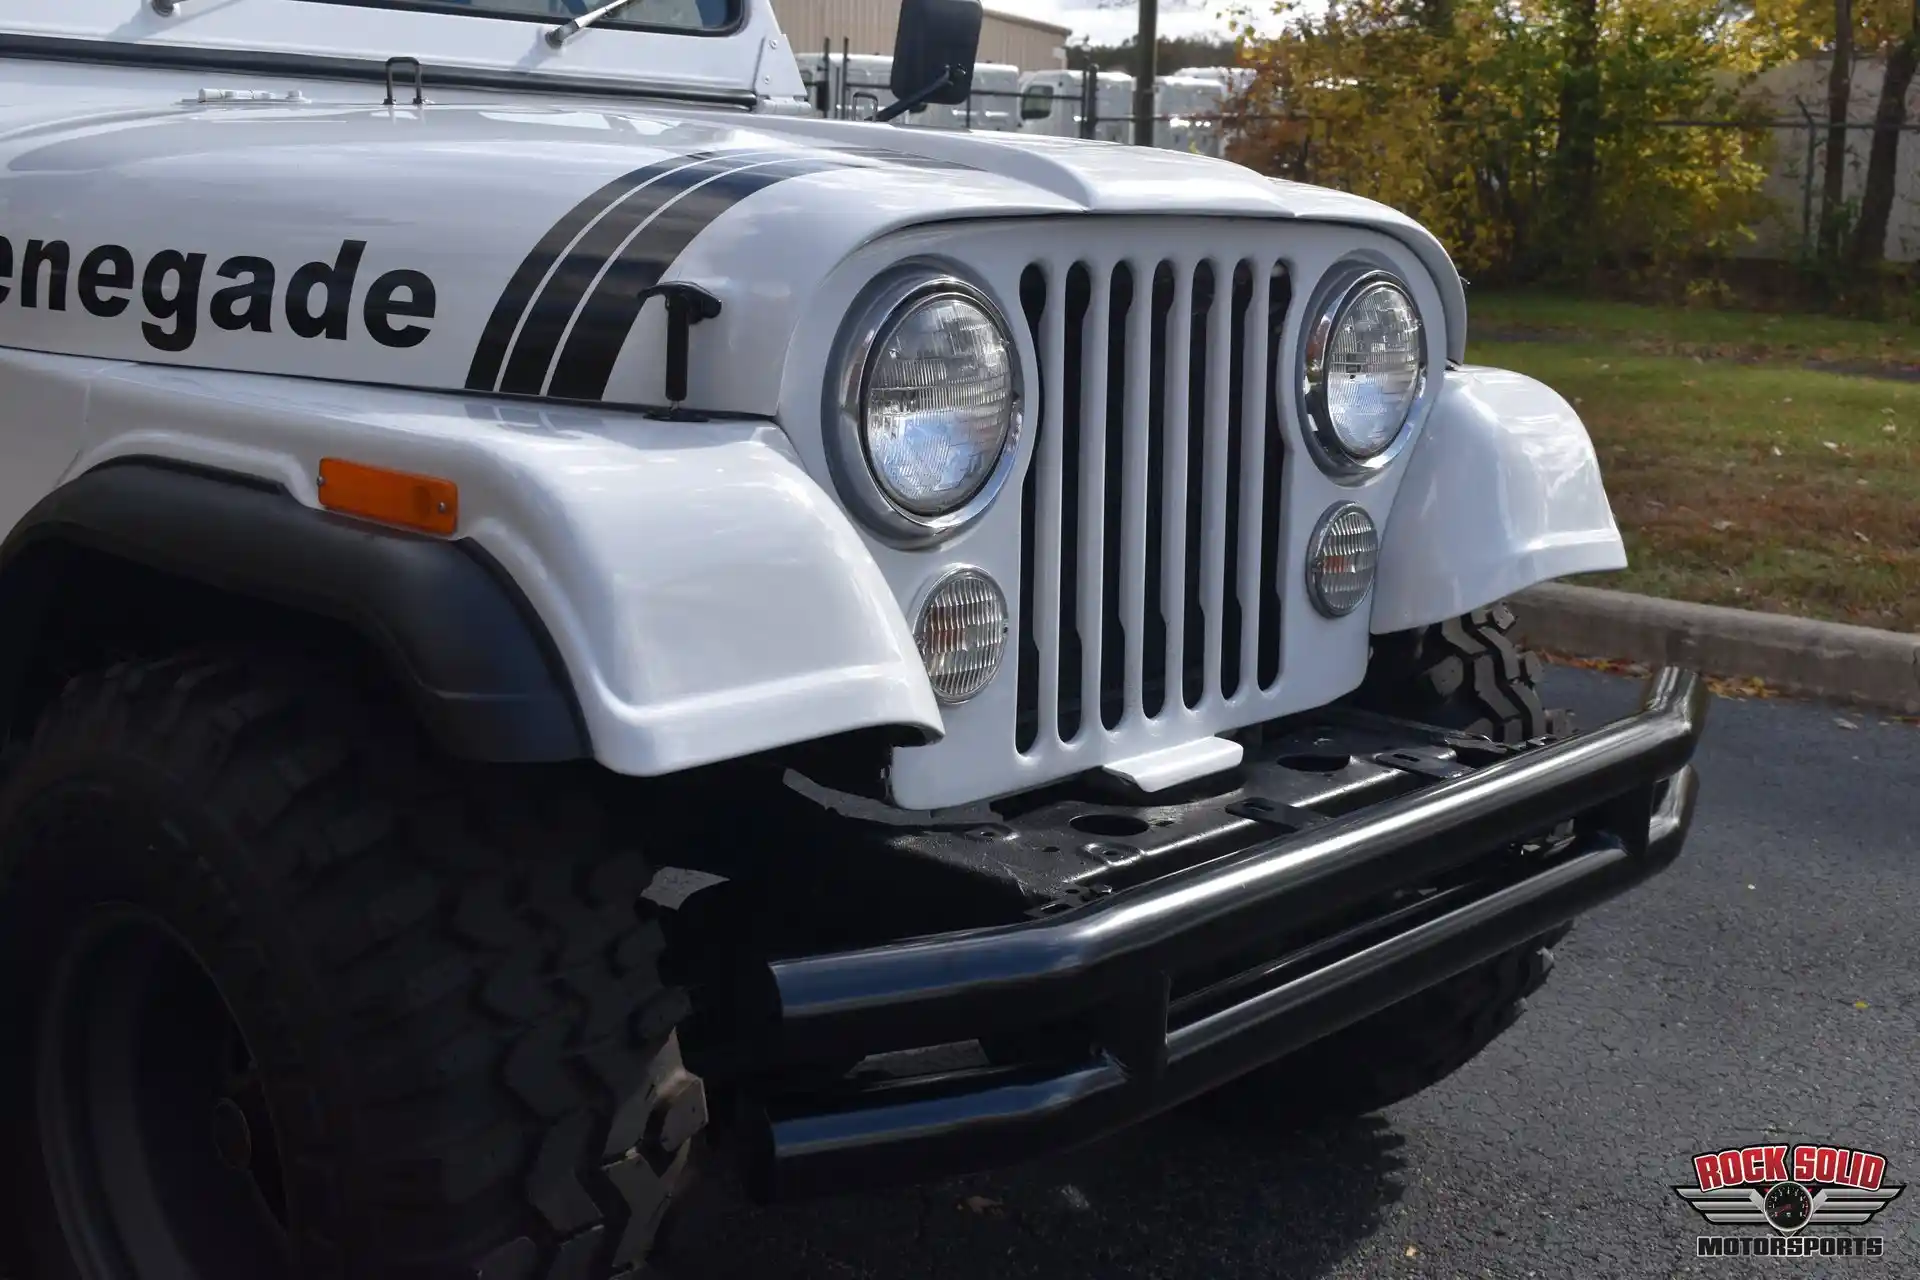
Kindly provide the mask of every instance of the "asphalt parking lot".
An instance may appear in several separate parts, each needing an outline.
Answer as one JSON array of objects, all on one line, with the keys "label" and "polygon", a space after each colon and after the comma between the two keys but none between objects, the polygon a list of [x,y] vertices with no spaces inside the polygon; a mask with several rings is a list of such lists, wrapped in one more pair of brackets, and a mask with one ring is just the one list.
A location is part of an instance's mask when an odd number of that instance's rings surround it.
[{"label": "asphalt parking lot", "polygon": [[[1559,950],[1555,974],[1512,1032],[1446,1084],[1384,1113],[1289,1135],[1199,1112],[1180,1112],[1082,1151],[1008,1172],[895,1193],[753,1210],[697,1205],[676,1235],[674,1279],[1071,1280],[1307,1280],[1368,1277],[1920,1276],[1920,1188],[1901,1196],[1864,1233],[1887,1237],[1881,1259],[1696,1260],[1693,1239],[1708,1228],[1671,1189],[1689,1178],[1693,1152],[1761,1142],[1818,1142],[1884,1153],[1889,1186],[1920,1179],[1920,728],[1834,707],[1783,701],[1719,701],[1700,760],[1704,794],[1690,846],[1669,874],[1584,920]],[[1560,667],[1550,673],[1552,697],[1590,725],[1632,709],[1637,681]]]}]

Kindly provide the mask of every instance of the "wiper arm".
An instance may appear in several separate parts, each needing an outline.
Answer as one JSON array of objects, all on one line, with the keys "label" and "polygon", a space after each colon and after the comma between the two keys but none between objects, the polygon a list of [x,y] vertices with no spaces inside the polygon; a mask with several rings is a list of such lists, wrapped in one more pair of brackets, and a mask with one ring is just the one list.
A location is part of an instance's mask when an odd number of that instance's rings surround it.
[{"label": "wiper arm", "polygon": [[545,37],[547,43],[555,49],[561,48],[571,38],[628,5],[635,0],[610,0],[610,2],[593,9],[549,30]]}]

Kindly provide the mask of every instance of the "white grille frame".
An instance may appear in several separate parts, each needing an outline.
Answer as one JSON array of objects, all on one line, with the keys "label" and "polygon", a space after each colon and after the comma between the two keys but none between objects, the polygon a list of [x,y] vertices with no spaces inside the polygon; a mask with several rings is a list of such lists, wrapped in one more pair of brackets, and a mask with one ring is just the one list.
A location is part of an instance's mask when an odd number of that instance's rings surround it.
[{"label": "white grille frame", "polygon": [[[964,274],[995,299],[1010,323],[1026,369],[1030,408],[1019,466],[996,505],[962,535],[933,549],[903,549],[861,529],[904,612],[928,583],[958,563],[991,573],[1008,597],[1013,634],[998,676],[971,702],[943,709],[946,736],[932,745],[894,749],[887,779],[894,803],[917,811],[954,807],[1023,791],[1108,763],[1323,705],[1357,686],[1367,664],[1370,600],[1345,618],[1326,619],[1307,600],[1302,559],[1312,528],[1329,507],[1347,500],[1362,506],[1385,534],[1405,459],[1358,484],[1323,473],[1306,449],[1297,407],[1300,332],[1309,300],[1327,271],[1359,254],[1407,282],[1424,319],[1433,394],[1446,362],[1443,302],[1418,259],[1397,240],[1359,228],[1275,220],[1074,216],[924,227],[869,246],[836,269],[815,299],[824,314],[842,313],[876,275],[910,259],[924,260]],[[1260,598],[1267,573],[1279,572],[1278,677],[1267,688],[1245,678],[1231,697],[1220,693],[1223,625],[1216,608],[1205,619],[1205,696],[1189,707],[1171,684],[1158,715],[1145,714],[1146,650],[1140,625],[1126,629],[1122,661],[1123,717],[1111,728],[1084,710],[1099,664],[1081,672],[1081,731],[1062,737],[1043,709],[1059,706],[1060,664],[1044,657],[1036,681],[1043,719],[1033,743],[1017,748],[1023,607],[1021,542],[1023,495],[1030,468],[1039,482],[1034,594],[1036,631],[1059,626],[1063,499],[1047,478],[1061,473],[1064,334],[1056,325],[1030,335],[1020,294],[1021,273],[1036,262],[1049,268],[1047,316],[1057,315],[1071,264],[1134,263],[1135,279],[1161,261],[1175,263],[1174,315],[1184,314],[1198,262],[1263,262],[1284,268],[1289,282],[1288,310],[1271,367],[1260,342],[1237,387],[1227,386],[1227,362],[1212,361],[1204,439],[1223,438],[1226,396],[1238,396],[1247,421],[1265,421],[1269,381],[1278,379],[1279,432],[1242,432],[1241,506],[1253,507],[1267,449],[1282,451],[1277,555],[1271,565],[1259,557],[1260,523],[1242,519],[1235,590]],[[1140,618],[1144,609],[1147,361],[1131,360],[1124,385],[1121,607],[1126,618]],[[832,325],[798,337],[788,362],[786,403],[820,403],[820,378],[831,379]],[[1204,600],[1221,600],[1226,586],[1225,542],[1215,539],[1203,554]],[[1167,613],[1167,669],[1182,670],[1184,604],[1162,600]],[[1161,546],[1163,594],[1175,577],[1165,568],[1186,553],[1183,521],[1167,520]],[[1184,466],[1184,405],[1167,409],[1165,467]],[[816,433],[794,430],[795,447],[822,484],[834,485]],[[1240,670],[1258,673],[1259,627],[1250,611],[1240,633]],[[1208,513],[1225,508],[1225,465],[1206,471],[1203,498]],[[1095,422],[1104,417],[1105,381],[1089,377],[1082,410]],[[1151,309],[1135,305],[1129,318],[1129,350],[1142,351]],[[1070,605],[1086,628],[1105,600],[1084,589]],[[1084,358],[1089,369],[1102,354],[1106,325],[1089,325]],[[1078,554],[1090,564],[1096,542],[1083,520]],[[1105,432],[1082,433],[1082,449],[1104,450]],[[1231,306],[1231,289],[1215,290],[1216,311]],[[1264,294],[1272,274],[1255,270],[1254,289]],[[1171,366],[1186,344],[1169,342]]]}]

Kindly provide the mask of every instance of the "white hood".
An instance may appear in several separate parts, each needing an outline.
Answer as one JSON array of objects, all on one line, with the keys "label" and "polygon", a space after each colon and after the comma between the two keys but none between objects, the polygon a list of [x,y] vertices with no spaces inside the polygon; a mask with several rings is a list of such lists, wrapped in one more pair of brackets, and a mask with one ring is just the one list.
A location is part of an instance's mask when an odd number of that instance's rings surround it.
[{"label": "white hood", "polygon": [[[1131,214],[1309,219],[1368,225],[1406,242],[1432,271],[1448,311],[1449,346],[1458,357],[1465,333],[1460,281],[1434,237],[1387,207],[1333,191],[1269,181],[1239,166],[1179,153],[1004,134],[972,135],[779,117],[470,104],[407,110],[350,104],[98,107],[89,114],[0,111],[0,345],[72,354],[416,387],[634,404],[658,403],[657,362],[626,353],[642,309],[641,291],[697,261],[724,312],[697,345],[702,352],[764,351],[802,322],[809,292],[849,252],[903,227],[950,219]],[[779,238],[779,277],[718,278],[711,268],[751,241],[762,264],[767,237]],[[774,415],[772,380],[741,378],[713,412]]]}]

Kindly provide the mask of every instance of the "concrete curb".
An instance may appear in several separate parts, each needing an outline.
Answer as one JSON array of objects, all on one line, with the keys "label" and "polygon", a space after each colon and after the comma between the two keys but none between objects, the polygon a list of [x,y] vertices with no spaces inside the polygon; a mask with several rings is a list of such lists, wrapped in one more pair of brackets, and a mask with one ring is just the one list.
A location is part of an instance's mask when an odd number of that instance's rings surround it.
[{"label": "concrete curb", "polygon": [[1585,657],[1622,659],[1654,665],[1669,663],[1689,666],[1715,675],[1757,677],[1789,693],[1827,698],[1903,714],[1920,714],[1920,635],[1674,601],[1561,583],[1548,583],[1522,591],[1511,601],[1518,618],[1517,632],[1529,646]]}]

